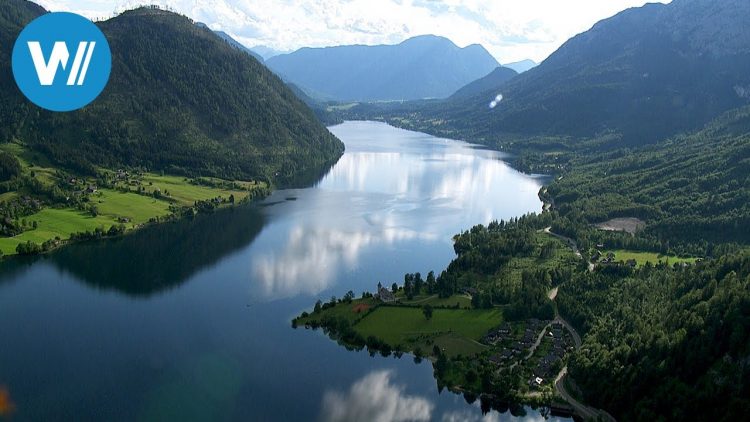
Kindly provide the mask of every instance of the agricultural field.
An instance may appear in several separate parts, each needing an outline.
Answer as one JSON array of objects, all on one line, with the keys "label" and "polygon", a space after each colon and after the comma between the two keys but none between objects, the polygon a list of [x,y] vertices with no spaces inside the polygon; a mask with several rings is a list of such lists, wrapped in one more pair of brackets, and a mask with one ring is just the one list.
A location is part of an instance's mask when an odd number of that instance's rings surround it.
[{"label": "agricultural field", "polygon": [[36,222],[38,228],[29,230],[15,237],[0,237],[0,248],[4,255],[15,254],[17,245],[29,241],[39,244],[56,237],[67,240],[73,232],[92,231],[99,227],[108,228],[117,223],[112,217],[101,215],[94,217],[88,213],[72,209],[59,209],[47,208],[25,218],[29,223]]},{"label": "agricultural field", "polygon": [[667,263],[672,266],[676,263],[686,263],[693,264],[696,262],[696,258],[683,258],[675,256],[668,256],[653,252],[647,252],[623,250],[608,250],[603,252],[603,257],[606,257],[610,253],[614,253],[615,257],[615,262],[626,262],[630,260],[635,260],[639,268],[645,265],[649,262],[654,265],[661,263]]},{"label": "agricultural field", "polygon": [[[13,237],[0,237],[0,251],[5,255],[15,254],[18,244],[30,242],[41,244],[52,239],[67,240],[75,233],[92,232],[98,228],[107,230],[114,225],[123,224],[128,231],[154,219],[171,215],[170,205],[175,205],[191,207],[197,202],[221,198],[226,201],[233,195],[236,204],[249,196],[251,190],[268,188],[265,183],[241,181],[226,181],[218,179],[203,179],[200,184],[184,177],[146,173],[129,174],[100,168],[97,178],[77,178],[61,172],[45,159],[30,151],[21,143],[5,143],[0,146],[0,150],[14,155],[18,160],[24,174],[37,181],[49,191],[57,189],[73,201],[50,204],[49,200],[44,200],[41,211],[17,218],[17,223],[23,222],[24,232]],[[0,202],[11,201],[20,197],[34,196],[24,185],[17,191],[11,191],[0,194]]]},{"label": "agricultural field", "polygon": [[167,201],[133,193],[125,193],[106,189],[102,189],[91,196],[91,201],[97,206],[99,215],[110,217],[116,222],[118,218],[127,218],[131,224],[140,224],[148,222],[150,218],[165,216],[169,214],[169,204]]},{"label": "agricultural field", "polygon": [[460,309],[471,309],[471,298],[467,295],[454,295],[447,298],[441,298],[437,295],[428,295],[414,296],[411,301],[407,300],[401,291],[397,296],[400,300],[400,302],[406,305],[417,305],[421,306],[429,304],[431,307],[438,308],[454,307],[458,304]]},{"label": "agricultural field", "polygon": [[432,348],[431,343],[436,344],[448,354],[453,355],[461,354],[465,355],[474,354],[487,348],[477,342],[491,329],[499,325],[503,320],[501,311],[497,309],[485,310],[472,310],[434,309],[432,318],[428,320],[420,308],[381,306],[357,323],[353,328],[364,337],[373,336],[391,345],[402,345],[405,350],[414,350],[419,347],[424,351],[428,351]]},{"label": "agricultural field", "polygon": [[164,175],[165,176],[146,173],[142,179],[142,184],[147,193],[152,193],[158,188],[162,193],[167,192],[170,199],[183,206],[192,206],[196,200],[209,200],[220,196],[224,198],[229,198],[233,194],[237,202],[247,197],[249,189],[261,185],[251,182],[236,182],[244,187],[246,190],[231,190],[194,184],[184,177]]}]

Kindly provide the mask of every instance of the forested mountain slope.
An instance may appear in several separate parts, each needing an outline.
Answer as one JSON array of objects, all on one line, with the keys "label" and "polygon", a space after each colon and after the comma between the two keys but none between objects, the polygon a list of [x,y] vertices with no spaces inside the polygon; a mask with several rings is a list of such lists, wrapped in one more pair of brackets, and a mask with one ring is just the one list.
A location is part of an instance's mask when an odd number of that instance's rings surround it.
[{"label": "forested mountain slope", "polygon": [[3,18],[0,45],[1,91],[5,97],[0,117],[3,123],[2,140],[20,139],[58,165],[78,171],[92,173],[95,166],[135,166],[181,174],[216,176],[232,179],[251,179],[264,178],[283,181],[332,161],[342,153],[344,145],[317,121],[312,111],[276,76],[248,54],[233,47],[207,29],[196,26],[187,18],[168,12],[150,9],[128,11],[99,25],[107,37],[113,54],[113,67],[109,85],[97,100],[80,111],[62,114],[46,112],[29,103],[18,91],[10,75],[9,49],[23,25],[44,10],[21,0],[12,0],[3,6]]},{"label": "forested mountain slope", "polygon": [[471,97],[478,94],[499,89],[502,85],[519,74],[516,71],[507,67],[500,66],[487,75],[466,85],[454,93],[450,98],[455,99]]},{"label": "forested mountain slope", "polygon": [[634,150],[625,149],[603,154],[588,154],[572,165],[572,170],[549,186],[548,192],[562,215],[577,214],[594,223],[617,217],[635,217],[645,220],[647,224],[646,233],[658,238],[697,242],[733,242],[750,243],[750,135],[750,106],[729,112],[702,130],[690,135],[679,136],[659,144]]},{"label": "forested mountain slope", "polygon": [[[402,126],[494,145],[505,139],[524,139],[530,136],[582,139],[613,133],[617,135],[610,138],[610,145],[642,145],[659,141],[679,133],[696,130],[728,110],[750,104],[750,31],[746,31],[746,22],[750,21],[750,2],[742,0],[675,0],[669,4],[651,4],[627,10],[598,23],[590,30],[571,39],[541,64],[502,85],[468,98],[456,98],[441,102],[417,103],[391,108],[362,108],[359,113],[392,121],[398,116],[406,119]],[[500,92],[504,100],[492,110],[486,105]]]}]

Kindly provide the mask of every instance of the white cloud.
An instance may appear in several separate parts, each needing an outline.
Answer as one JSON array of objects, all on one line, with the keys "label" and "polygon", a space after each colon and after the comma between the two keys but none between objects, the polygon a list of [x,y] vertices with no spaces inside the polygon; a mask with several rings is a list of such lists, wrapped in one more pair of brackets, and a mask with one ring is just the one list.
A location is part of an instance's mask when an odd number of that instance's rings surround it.
[{"label": "white cloud", "polygon": [[375,422],[429,421],[435,405],[423,397],[405,395],[402,387],[391,384],[391,371],[378,371],[369,374],[354,384],[346,395],[339,392],[326,392],[323,401],[322,420],[330,422],[349,421]]},{"label": "white cloud", "polygon": [[248,46],[262,44],[280,50],[293,50],[304,46],[317,47],[346,44],[369,44],[396,43],[415,35],[432,34],[446,36],[461,46],[478,43],[483,45],[503,63],[529,58],[540,62],[573,35],[587,30],[597,21],[609,17],[626,8],[644,5],[648,0],[432,0],[145,0],[40,0],[41,4],[51,10],[73,11],[94,18],[110,16],[114,12],[146,3],[165,5],[198,21],[205,22],[214,29],[224,30]]}]

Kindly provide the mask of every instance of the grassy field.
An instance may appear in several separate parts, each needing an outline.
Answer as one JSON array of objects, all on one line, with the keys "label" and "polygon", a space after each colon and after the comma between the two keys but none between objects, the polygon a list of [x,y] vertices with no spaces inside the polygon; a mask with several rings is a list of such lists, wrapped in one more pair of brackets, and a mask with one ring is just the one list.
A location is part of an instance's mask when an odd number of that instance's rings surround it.
[{"label": "grassy field", "polygon": [[[98,214],[95,218],[90,213],[71,208],[45,208],[34,214],[24,217],[30,227],[35,221],[37,227],[12,238],[0,238],[0,249],[5,256],[15,254],[17,245],[29,241],[39,244],[57,237],[63,240],[69,239],[73,233],[92,231],[99,227],[107,230],[113,225],[120,224],[121,219],[127,219],[125,226],[129,230],[148,222],[151,218],[168,216],[170,212],[170,204],[174,202],[181,205],[192,206],[195,201],[211,199],[218,197],[228,198],[233,194],[237,203],[248,195],[247,191],[239,190],[235,191],[195,185],[180,177],[168,176],[146,175],[144,183],[151,192],[156,189],[167,190],[171,196],[158,199],[151,196],[109,189],[100,189],[89,196],[89,203],[96,206]],[[54,169],[35,167],[30,167],[38,180],[50,184],[57,182]],[[7,201],[19,195],[15,191],[0,195],[0,201]],[[249,188],[255,185],[250,182],[242,182],[242,186]],[[12,144],[7,148],[15,148]]]},{"label": "grassy field", "polygon": [[503,320],[501,310],[465,310],[435,309],[431,319],[427,320],[420,308],[394,307],[380,307],[365,317],[355,326],[355,330],[364,337],[373,336],[382,340],[391,345],[401,345],[408,350],[413,350],[418,347],[425,351],[431,350],[429,344],[433,342],[451,354],[471,354],[483,351],[486,347],[476,343],[488,330],[501,324]]},{"label": "grassy field", "polygon": [[330,316],[338,319],[342,318],[346,319],[353,324],[361,318],[365,314],[367,309],[377,306],[379,303],[378,299],[369,298],[367,299],[359,299],[354,301],[350,304],[341,303],[334,307],[326,310],[320,315],[311,315],[306,318],[301,318],[297,321],[299,325],[304,325],[314,319],[319,320],[322,315]]},{"label": "grassy field", "polygon": [[154,199],[154,198],[133,193],[125,193],[106,189],[102,189],[92,196],[91,201],[96,204],[100,215],[111,217],[112,221],[116,222],[119,217],[128,218],[132,224],[141,224],[149,221],[150,218],[158,216],[164,216],[169,214],[169,203],[163,200]]},{"label": "grassy field", "polygon": [[459,304],[459,308],[463,308],[467,309],[471,308],[471,300],[469,296],[465,295],[456,295],[446,298],[441,298],[437,295],[425,296],[426,295],[416,296],[410,301],[406,300],[405,296],[401,293],[397,296],[402,303],[408,305],[424,305],[428,304],[434,307],[453,307],[457,304]]},{"label": "grassy field", "polygon": [[[152,174],[145,174],[142,180],[143,185],[147,192],[150,193],[157,189],[169,193],[169,197],[181,205],[192,206],[196,200],[208,200],[220,196],[224,198],[228,198],[233,194],[237,203],[249,194],[246,190],[228,190],[193,184],[183,177],[167,175],[163,176]],[[255,185],[250,182],[243,182],[247,189]]]},{"label": "grassy field", "polygon": [[29,222],[36,221],[38,225],[37,229],[33,229],[11,238],[0,238],[0,248],[4,255],[16,254],[16,245],[30,241],[40,244],[48,240],[58,237],[65,239],[69,238],[72,233],[84,231],[91,231],[99,227],[104,227],[108,229],[111,225],[116,223],[115,220],[108,216],[101,215],[94,217],[87,213],[71,209],[54,209],[48,208],[25,218]]},{"label": "grassy field", "polygon": [[675,256],[667,256],[651,252],[645,252],[622,250],[610,250],[602,252],[605,258],[609,252],[614,253],[616,262],[622,261],[623,263],[633,259],[637,262],[638,267],[644,266],[648,261],[654,265],[662,262],[671,265],[683,262],[693,264],[696,262],[696,258],[682,258]]}]

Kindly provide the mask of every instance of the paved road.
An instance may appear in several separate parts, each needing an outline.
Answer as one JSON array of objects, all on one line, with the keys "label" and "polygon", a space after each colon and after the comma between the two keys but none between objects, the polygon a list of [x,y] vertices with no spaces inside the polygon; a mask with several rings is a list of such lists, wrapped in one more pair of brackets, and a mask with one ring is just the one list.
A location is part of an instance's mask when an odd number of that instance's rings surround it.
[{"label": "paved road", "polygon": [[543,327],[535,343],[530,347],[529,351],[524,359],[528,359],[532,357],[535,351],[541,343],[544,337],[547,333],[550,328],[551,324],[551,323]]},{"label": "paved road", "polygon": [[[578,414],[585,420],[601,420],[615,422],[615,418],[605,411],[588,406],[576,400],[565,388],[564,382],[568,372],[566,366],[561,371],[556,378],[554,382],[554,387],[557,393],[573,407]],[[582,341],[580,336],[573,326],[560,316],[556,303],[555,305],[555,322],[561,323],[571,334],[573,338],[576,350],[581,347]],[[547,227],[544,232],[565,241],[574,252],[576,256],[582,259],[582,255],[578,249],[577,244],[573,239],[551,232],[551,227]],[[549,296],[551,300],[555,300],[560,287],[558,287],[549,292]],[[588,269],[591,273],[594,269],[594,264],[588,262]]]},{"label": "paved road", "polygon": [[567,243],[569,247],[573,250],[575,254],[578,258],[583,258],[577,246],[576,241],[568,237],[563,236],[552,232],[550,227],[544,228],[544,232],[553,236]]},{"label": "paved road", "polygon": [[565,388],[565,384],[564,380],[567,375],[567,367],[563,368],[563,369],[555,380],[554,385],[556,390],[561,397],[567,401],[584,420],[601,420],[605,421],[616,422],[614,418],[605,411],[593,408],[585,405],[576,400]]}]

